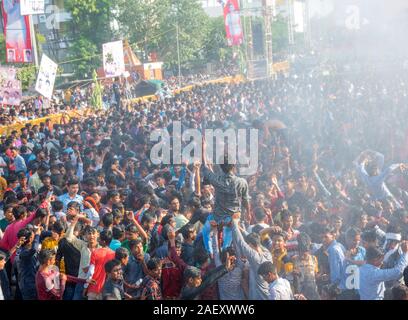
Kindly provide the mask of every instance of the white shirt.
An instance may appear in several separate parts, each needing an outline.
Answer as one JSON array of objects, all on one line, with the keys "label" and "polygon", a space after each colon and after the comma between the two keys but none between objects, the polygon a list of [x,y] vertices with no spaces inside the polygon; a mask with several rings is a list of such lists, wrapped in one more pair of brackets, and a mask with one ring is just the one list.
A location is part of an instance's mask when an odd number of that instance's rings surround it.
[{"label": "white shirt", "polygon": [[278,279],[271,283],[269,287],[269,299],[272,300],[294,300],[293,294],[288,280],[282,278],[278,278]]}]

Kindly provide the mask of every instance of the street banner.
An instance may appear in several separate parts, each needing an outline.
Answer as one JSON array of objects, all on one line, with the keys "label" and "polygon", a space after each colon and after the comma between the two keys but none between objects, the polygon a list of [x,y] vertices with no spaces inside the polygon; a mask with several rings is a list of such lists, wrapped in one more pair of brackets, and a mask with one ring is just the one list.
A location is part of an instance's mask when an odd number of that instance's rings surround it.
[{"label": "street banner", "polygon": [[45,14],[45,0],[20,0],[21,6],[21,14],[22,16],[27,15]]},{"label": "street banner", "polygon": [[105,75],[107,77],[117,77],[122,75],[125,71],[125,63],[124,58],[123,41],[114,41],[116,42],[111,42],[103,44],[103,63]]},{"label": "street banner", "polygon": [[225,24],[227,41],[229,46],[240,46],[243,42],[243,32],[240,19],[240,11],[239,7],[238,0],[229,0],[225,2],[224,9],[224,20]]},{"label": "street banner", "polygon": [[32,47],[29,23],[29,16],[22,16],[20,10],[20,0],[3,0],[2,3],[3,29],[6,42],[6,63],[32,63]]},{"label": "street banner", "polygon": [[12,105],[16,106],[20,105],[22,94],[22,90],[21,81],[17,79],[17,72],[16,68],[12,67],[2,66],[0,69],[0,105]]},{"label": "street banner", "polygon": [[41,60],[40,69],[38,73],[35,90],[45,97],[51,100],[55,81],[58,65],[47,56],[44,53]]}]

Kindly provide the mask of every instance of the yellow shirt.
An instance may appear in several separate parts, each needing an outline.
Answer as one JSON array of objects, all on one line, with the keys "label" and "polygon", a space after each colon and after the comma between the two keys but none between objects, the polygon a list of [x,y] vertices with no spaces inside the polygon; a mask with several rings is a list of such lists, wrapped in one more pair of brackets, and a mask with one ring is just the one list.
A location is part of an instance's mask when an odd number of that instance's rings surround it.
[{"label": "yellow shirt", "polygon": [[[52,238],[53,237],[48,237],[43,240],[41,247],[42,250],[47,249],[54,250],[56,253],[58,249],[58,241]],[[59,268],[61,273],[65,273],[65,264],[63,258],[60,262]]]},{"label": "yellow shirt", "polygon": [[0,176],[0,201],[2,201],[4,196],[4,193],[7,188],[7,182],[5,178],[4,180],[4,178]]}]

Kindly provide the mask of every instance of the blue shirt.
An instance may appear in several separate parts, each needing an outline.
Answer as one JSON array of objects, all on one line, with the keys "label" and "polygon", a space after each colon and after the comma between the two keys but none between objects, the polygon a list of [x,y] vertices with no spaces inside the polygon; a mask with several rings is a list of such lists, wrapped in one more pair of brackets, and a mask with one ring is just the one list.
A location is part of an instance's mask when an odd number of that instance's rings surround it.
[{"label": "blue shirt", "polygon": [[331,284],[340,285],[343,275],[345,268],[345,249],[343,245],[334,240],[328,248],[329,259],[330,277]]},{"label": "blue shirt", "polygon": [[375,152],[375,157],[376,157],[375,161],[377,166],[381,171],[379,175],[374,176],[370,176],[366,171],[363,163],[357,163],[357,171],[361,179],[367,187],[371,197],[375,200],[381,200],[387,197],[392,197],[392,195],[385,183],[385,181],[390,175],[394,171],[399,168],[399,164],[394,164],[390,166],[383,170],[382,169],[384,162],[384,157],[381,153]]},{"label": "blue shirt", "polygon": [[365,261],[366,248],[359,246],[357,248],[357,253],[356,255],[352,257],[352,260],[352,261],[349,260],[345,259],[344,270],[342,280],[340,285],[340,289],[344,290],[348,289],[352,289],[347,287],[347,280],[351,275],[352,277],[353,273],[358,272],[358,266],[352,262],[353,261]]},{"label": "blue shirt", "polygon": [[17,155],[14,160],[15,170],[17,172],[22,172],[26,173],[27,171],[27,169],[25,161],[23,157],[19,155]]},{"label": "blue shirt", "polygon": [[62,202],[64,207],[63,206],[63,211],[66,212],[67,210],[67,205],[72,201],[78,202],[80,204],[81,210],[82,211],[84,210],[83,203],[83,198],[82,196],[77,194],[74,198],[70,198],[69,194],[67,193],[64,194],[58,197],[58,200]]},{"label": "blue shirt", "polygon": [[[143,279],[145,276],[142,265],[134,256],[133,254],[130,254],[128,263],[124,268],[124,279],[127,283],[131,284],[135,284],[139,279]],[[147,263],[150,259],[150,255],[146,252],[144,255],[144,261]],[[137,289],[132,289],[128,292],[132,295],[136,295],[137,294],[139,290]]]},{"label": "blue shirt", "polygon": [[359,292],[360,296],[360,300],[383,300],[384,298],[385,286],[384,282],[399,279],[402,275],[404,270],[408,265],[408,254],[406,253],[401,256],[401,257],[395,267],[391,269],[381,269],[370,264],[365,264],[359,268],[360,287]]}]

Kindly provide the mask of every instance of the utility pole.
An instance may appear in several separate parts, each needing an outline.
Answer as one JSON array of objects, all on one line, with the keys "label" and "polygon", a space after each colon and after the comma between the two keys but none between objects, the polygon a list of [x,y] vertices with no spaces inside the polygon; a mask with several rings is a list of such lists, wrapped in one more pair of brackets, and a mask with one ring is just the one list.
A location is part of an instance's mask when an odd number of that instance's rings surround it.
[{"label": "utility pole", "polygon": [[177,23],[176,27],[177,37],[177,45],[178,63],[178,80],[179,86],[181,89],[181,65],[180,52],[179,35],[179,29],[178,20]]},{"label": "utility pole", "polygon": [[38,67],[39,65],[39,61],[37,47],[36,35],[35,32],[33,20],[33,15],[29,15],[28,17],[29,21],[30,35],[32,46],[33,55],[34,59],[35,66]]},{"label": "utility pole", "polygon": [[293,0],[286,0],[287,5],[288,23],[288,32],[289,46],[295,45],[294,44],[294,39],[293,20]]},{"label": "utility pole", "polygon": [[264,31],[265,37],[266,63],[266,71],[267,77],[271,77],[273,73],[273,50],[272,41],[273,43],[272,35],[272,31],[273,9],[273,0],[263,0],[263,8],[264,26],[265,30]]}]

